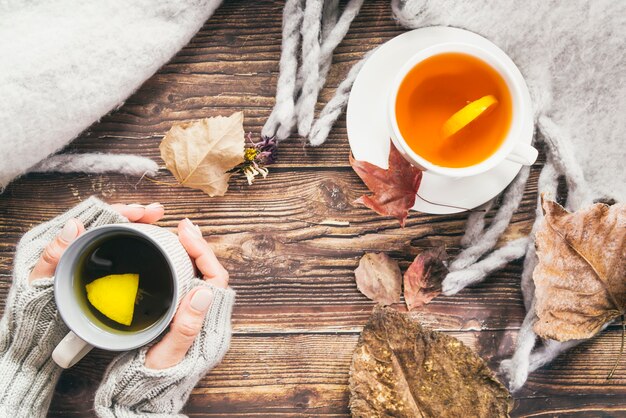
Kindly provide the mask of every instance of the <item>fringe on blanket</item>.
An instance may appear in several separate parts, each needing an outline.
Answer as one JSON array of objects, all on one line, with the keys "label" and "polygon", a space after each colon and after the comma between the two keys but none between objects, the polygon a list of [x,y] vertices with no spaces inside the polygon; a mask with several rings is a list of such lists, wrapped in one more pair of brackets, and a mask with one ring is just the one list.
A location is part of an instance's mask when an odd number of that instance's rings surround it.
[{"label": "fringe on blanket", "polygon": [[[276,137],[280,140],[287,138],[295,131],[314,147],[324,143],[332,127],[346,106],[351,87],[360,69],[373,50],[351,69],[330,100],[314,120],[314,108],[330,67],[333,51],[345,35],[352,21],[363,4],[363,0],[350,0],[340,13],[337,0],[287,0],[283,15],[283,39],[275,106],[262,131],[263,135]],[[514,240],[494,251],[496,243],[509,224],[522,199],[530,171],[530,167],[524,167],[504,193],[499,206],[489,201],[486,212],[470,213],[462,243],[465,248],[451,263],[449,273],[443,283],[443,294],[453,295],[467,286],[483,281],[488,275],[512,261],[525,257],[521,283],[527,314],[520,330],[513,358],[502,361],[501,370],[512,392],[524,386],[529,373],[546,364],[580,341],[561,343],[549,340],[536,347],[537,337],[532,328],[535,319],[532,271],[537,263],[533,235]],[[563,143],[565,135],[548,117],[542,116],[537,119],[537,135],[545,144],[547,161],[540,174],[539,190],[556,197],[558,177],[563,176],[568,184],[568,208],[578,208],[591,202],[582,171],[568,147]],[[425,25],[421,12],[422,2],[394,0],[391,3],[394,16],[400,24],[408,28],[417,28]],[[538,200],[533,233],[542,218],[542,211]],[[492,211],[496,211],[489,225],[486,220]]]},{"label": "fringe on blanket", "polygon": [[29,173],[46,173],[50,172],[65,173],[71,173],[75,172],[100,174],[112,172],[139,177],[146,175],[155,175],[158,170],[158,166],[156,162],[146,157],[129,154],[82,153],[77,154],[62,154],[54,155],[42,161],[27,171]]}]

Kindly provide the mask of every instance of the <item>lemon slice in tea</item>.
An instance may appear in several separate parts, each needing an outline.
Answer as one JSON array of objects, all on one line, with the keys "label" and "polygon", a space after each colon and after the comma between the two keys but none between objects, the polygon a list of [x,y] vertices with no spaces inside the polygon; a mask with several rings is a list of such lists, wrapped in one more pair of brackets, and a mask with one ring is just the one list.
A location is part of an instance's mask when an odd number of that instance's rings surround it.
[{"label": "lemon slice in tea", "polygon": [[498,104],[498,100],[492,95],[486,95],[468,104],[451,116],[442,126],[442,134],[445,139],[455,134],[468,125],[480,116]]},{"label": "lemon slice in tea", "polygon": [[138,291],[139,279],[139,274],[114,274],[99,278],[86,285],[87,297],[92,306],[108,318],[118,323],[128,326],[132,323],[135,305],[136,296]]}]

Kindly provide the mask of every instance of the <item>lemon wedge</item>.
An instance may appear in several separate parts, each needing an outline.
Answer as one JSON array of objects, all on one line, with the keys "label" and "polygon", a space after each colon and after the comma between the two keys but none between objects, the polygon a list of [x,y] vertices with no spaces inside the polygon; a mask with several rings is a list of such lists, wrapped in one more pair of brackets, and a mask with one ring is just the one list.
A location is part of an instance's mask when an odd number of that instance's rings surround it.
[{"label": "lemon wedge", "polygon": [[490,109],[498,104],[498,100],[492,95],[486,95],[468,104],[451,116],[442,126],[442,134],[445,139],[455,134]]},{"label": "lemon wedge", "polygon": [[139,274],[114,274],[99,278],[86,285],[87,297],[90,303],[100,312],[108,318],[116,322],[127,326],[131,325],[133,317],[136,297],[138,291],[139,279]]}]

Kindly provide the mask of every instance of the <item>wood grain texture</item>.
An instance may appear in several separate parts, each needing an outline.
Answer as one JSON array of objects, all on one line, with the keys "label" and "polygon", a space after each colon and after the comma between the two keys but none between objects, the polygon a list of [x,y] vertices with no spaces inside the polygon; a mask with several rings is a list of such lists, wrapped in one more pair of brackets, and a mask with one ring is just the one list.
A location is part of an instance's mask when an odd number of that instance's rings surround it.
[{"label": "wood grain texture", "polygon": [[[352,350],[373,306],[355,287],[353,271],[364,251],[382,251],[399,260],[404,270],[419,250],[444,244],[452,255],[457,253],[467,214],[436,216],[412,213],[403,230],[394,219],[383,218],[351,202],[366,189],[349,167],[345,120],[341,117],[323,148],[305,147],[297,138],[280,144],[279,160],[268,178],[248,187],[243,178],[234,178],[226,197],[210,198],[198,191],[115,175],[31,175],[15,181],[0,197],[0,308],[10,288],[12,259],[19,237],[30,228],[93,194],[111,202],[162,202],[168,210],[161,226],[173,228],[182,216],[197,222],[230,272],[237,296],[232,347],[223,362],[197,385],[185,410],[193,417],[233,416],[262,417],[321,416],[348,416],[347,380]],[[245,129],[257,135],[272,108],[280,53],[282,2],[232,0],[223,5],[188,45],[119,108],[83,133],[65,152],[131,152],[154,158],[162,166],[155,180],[174,183],[159,157],[158,144],[173,122],[245,111]],[[621,361],[613,379],[605,380],[619,352],[620,332],[615,326],[600,336],[572,350],[550,366],[532,374],[526,387],[516,397],[514,416],[560,416],[593,417],[626,416],[626,361]],[[412,315],[426,324],[461,338],[494,367],[511,354],[524,311],[519,285],[521,263],[517,261],[481,283],[451,297],[441,297]],[[367,1],[345,40],[338,46],[321,102],[328,100],[348,69],[369,50],[404,31],[391,19],[388,0]],[[63,374],[50,411],[49,417],[93,417],[93,394],[112,354],[96,350],[74,368]],[[540,161],[532,172],[521,206],[501,242],[527,234],[533,222]],[[330,219],[350,222],[348,227],[322,226],[319,222]]]}]

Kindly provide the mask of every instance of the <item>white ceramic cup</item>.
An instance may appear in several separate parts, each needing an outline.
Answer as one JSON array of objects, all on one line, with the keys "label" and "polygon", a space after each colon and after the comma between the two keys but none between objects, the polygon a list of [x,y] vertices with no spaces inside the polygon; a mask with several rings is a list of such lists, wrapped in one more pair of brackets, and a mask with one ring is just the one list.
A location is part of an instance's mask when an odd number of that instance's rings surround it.
[{"label": "white ceramic cup", "polygon": [[[54,287],[55,299],[59,313],[70,331],[56,347],[52,354],[53,360],[63,368],[71,367],[88,353],[94,347],[112,351],[125,351],[145,345],[157,338],[170,324],[181,298],[187,293],[194,270],[192,262],[175,234],[165,229],[153,225],[129,223],[104,225],[89,230],[72,242],[64,252],[56,269]],[[79,295],[76,289],[80,279],[80,266],[88,254],[108,239],[125,236],[132,237],[146,242],[159,252],[167,266],[173,290],[169,307],[164,315],[150,326],[138,331],[120,331],[104,325],[87,312],[85,297]]]},{"label": "white ceramic cup", "polygon": [[[387,106],[387,116],[390,136],[395,146],[402,155],[411,163],[422,170],[443,176],[457,178],[478,175],[495,167],[505,159],[523,165],[532,165],[537,159],[538,151],[530,145],[533,130],[528,128],[532,126],[532,107],[530,97],[521,74],[511,59],[502,51],[492,44],[490,49],[469,42],[467,43],[441,43],[424,49],[411,57],[405,65],[400,69],[391,86]],[[490,157],[476,165],[459,168],[452,168],[439,166],[425,159],[413,151],[402,136],[398,127],[395,109],[398,90],[406,75],[419,63],[428,58],[443,53],[464,53],[478,58],[496,70],[504,80],[510,93],[512,101],[512,122],[506,137],[498,149]]]}]

